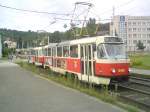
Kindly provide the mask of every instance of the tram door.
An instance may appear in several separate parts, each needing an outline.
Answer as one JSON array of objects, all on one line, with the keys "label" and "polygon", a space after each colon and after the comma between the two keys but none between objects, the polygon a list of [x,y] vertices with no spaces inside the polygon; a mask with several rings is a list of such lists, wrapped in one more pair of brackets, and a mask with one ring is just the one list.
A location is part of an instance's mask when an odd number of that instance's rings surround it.
[{"label": "tram door", "polygon": [[80,80],[90,81],[90,77],[94,75],[94,71],[93,64],[94,66],[93,52],[93,48],[92,44],[84,44],[86,45],[81,45],[81,67],[82,79]]}]

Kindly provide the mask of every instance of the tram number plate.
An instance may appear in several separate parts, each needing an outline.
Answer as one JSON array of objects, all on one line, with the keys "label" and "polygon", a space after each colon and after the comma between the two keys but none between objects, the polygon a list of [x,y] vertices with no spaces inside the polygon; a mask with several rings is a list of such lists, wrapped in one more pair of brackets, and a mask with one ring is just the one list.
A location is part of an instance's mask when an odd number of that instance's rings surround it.
[{"label": "tram number plate", "polygon": [[118,69],[118,72],[125,72],[125,69]]}]

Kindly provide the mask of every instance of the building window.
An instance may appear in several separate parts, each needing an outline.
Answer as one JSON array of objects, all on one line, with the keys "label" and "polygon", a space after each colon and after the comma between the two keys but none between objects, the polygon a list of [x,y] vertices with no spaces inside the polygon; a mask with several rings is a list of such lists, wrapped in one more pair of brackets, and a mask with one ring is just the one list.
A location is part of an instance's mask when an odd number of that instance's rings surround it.
[{"label": "building window", "polygon": [[142,28],[142,31],[146,31],[146,29],[144,28]]},{"label": "building window", "polygon": [[137,25],[136,24],[136,22],[133,22],[133,26]]},{"label": "building window", "polygon": [[138,28],[138,31],[141,31],[141,28]]},{"label": "building window", "polygon": [[141,38],[141,34],[138,34],[138,38]]},{"label": "building window", "polygon": [[150,44],[150,40],[147,40],[147,43]]},{"label": "building window", "polygon": [[132,31],[132,28],[129,28],[128,31]]},{"label": "building window", "polygon": [[128,22],[128,26],[131,26],[131,22]]},{"label": "building window", "polygon": [[133,34],[133,38],[136,38],[137,34]]},{"label": "building window", "polygon": [[138,22],[139,27],[141,24],[141,22]]},{"label": "building window", "polygon": [[150,22],[147,22],[147,25],[150,25]]},{"label": "building window", "polygon": [[147,31],[150,31],[150,28],[147,28]]},{"label": "building window", "polygon": [[142,25],[146,25],[146,23],[144,22],[142,22]]},{"label": "building window", "polygon": [[130,37],[128,38],[132,38],[132,34],[127,35]]},{"label": "building window", "polygon": [[142,34],[142,38],[146,38],[146,34]]},{"label": "building window", "polygon": [[146,44],[146,40],[143,40],[143,43]]},{"label": "building window", "polygon": [[131,40],[128,40],[128,44],[131,44]]},{"label": "building window", "polygon": [[137,40],[133,40],[133,44],[137,44]]},{"label": "building window", "polygon": [[150,34],[147,34],[147,38],[150,38]]},{"label": "building window", "polygon": [[133,28],[134,33],[136,30],[136,28]]}]

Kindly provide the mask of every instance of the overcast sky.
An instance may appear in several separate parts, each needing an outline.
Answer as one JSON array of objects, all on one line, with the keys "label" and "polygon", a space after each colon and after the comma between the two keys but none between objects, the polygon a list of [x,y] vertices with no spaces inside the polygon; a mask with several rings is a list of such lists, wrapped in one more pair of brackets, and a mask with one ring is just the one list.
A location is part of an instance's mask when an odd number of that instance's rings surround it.
[{"label": "overcast sky", "polygon": [[[150,0],[79,0],[30,0],[0,0],[0,5],[2,5],[16,8],[21,9],[31,10],[54,13],[63,13],[61,14],[67,13],[71,14],[73,11],[75,2],[89,2],[93,4],[94,5],[90,10],[89,16],[87,17],[94,17],[97,19],[101,18],[101,20],[105,19],[109,19],[112,17],[112,13],[113,5],[115,8],[115,15],[122,15],[143,16],[150,16],[150,8],[149,3],[150,5]],[[67,15],[68,16],[61,15],[39,14],[35,13],[25,12],[9,9],[2,7],[0,7],[0,28],[16,29],[17,30],[26,31],[30,30],[34,31],[41,30],[45,30],[49,32],[52,32],[57,30],[62,31],[64,31],[70,27],[70,20],[60,20],[55,18],[69,19],[73,16]],[[74,17],[74,19],[84,19],[83,16],[86,15],[86,10],[88,7],[86,6],[78,5],[75,14],[78,15],[84,15],[77,18]],[[66,24],[68,28],[64,28],[64,24]]]}]

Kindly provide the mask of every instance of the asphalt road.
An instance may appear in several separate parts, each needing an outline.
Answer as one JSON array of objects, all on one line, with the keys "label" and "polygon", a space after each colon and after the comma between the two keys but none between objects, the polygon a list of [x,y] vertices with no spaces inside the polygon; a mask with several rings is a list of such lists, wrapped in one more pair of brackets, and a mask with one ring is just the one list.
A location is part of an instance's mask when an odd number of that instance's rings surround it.
[{"label": "asphalt road", "polygon": [[0,112],[124,112],[124,110],[110,104],[105,103],[94,98],[84,94],[72,89],[67,88],[53,82],[45,80],[32,73],[21,68],[17,65],[9,62],[4,62],[0,61]]}]

